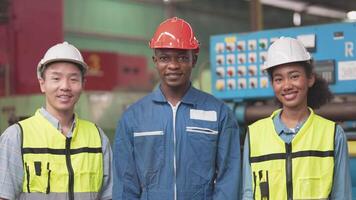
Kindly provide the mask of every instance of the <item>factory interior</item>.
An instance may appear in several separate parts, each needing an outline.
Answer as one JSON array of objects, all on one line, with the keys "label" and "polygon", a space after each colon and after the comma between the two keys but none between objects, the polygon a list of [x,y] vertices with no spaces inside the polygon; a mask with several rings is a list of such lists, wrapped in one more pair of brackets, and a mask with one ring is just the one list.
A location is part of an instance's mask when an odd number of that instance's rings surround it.
[{"label": "factory interior", "polygon": [[148,43],[157,27],[163,20],[176,16],[190,22],[200,43],[199,57],[191,77],[191,82],[194,87],[211,94],[228,104],[233,111],[240,127],[241,140],[243,142],[247,126],[257,120],[269,116],[277,107],[267,74],[261,68],[266,58],[266,53],[270,44],[281,36],[288,36],[300,39],[311,54],[318,74],[326,79],[334,96],[333,100],[316,111],[319,115],[337,122],[345,131],[348,141],[353,196],[356,200],[356,0],[350,0],[163,0],[54,0],[50,1],[36,0],[0,0],[0,129],[2,133],[9,125],[33,115],[38,108],[44,106],[44,100],[36,76],[36,66],[48,48],[57,43],[66,41],[78,47],[89,67],[85,88],[76,106],[75,112],[84,119],[90,120],[102,128],[112,143],[114,138],[116,126],[122,114],[130,105],[159,87],[159,77],[152,59],[153,51],[149,48]]}]

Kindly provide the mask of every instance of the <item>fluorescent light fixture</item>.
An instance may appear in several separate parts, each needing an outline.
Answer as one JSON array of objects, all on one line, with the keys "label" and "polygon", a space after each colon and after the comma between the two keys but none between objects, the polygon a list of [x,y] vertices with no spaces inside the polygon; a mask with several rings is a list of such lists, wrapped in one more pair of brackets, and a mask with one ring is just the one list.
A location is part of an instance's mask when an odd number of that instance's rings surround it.
[{"label": "fluorescent light fixture", "polygon": [[289,10],[293,10],[297,12],[301,12],[305,10],[305,8],[307,5],[307,3],[298,1],[299,2],[287,0],[260,0],[261,3],[266,5],[270,5],[271,6],[285,9]]},{"label": "fluorescent light fixture", "polygon": [[345,19],[347,13],[341,10],[338,10],[331,8],[315,5],[310,5],[306,2],[301,1],[283,0],[259,0],[262,4],[280,8],[290,10],[297,12],[302,13],[304,12],[308,14],[317,16],[333,18],[340,19]]},{"label": "fluorescent light fixture", "polygon": [[299,12],[294,12],[293,17],[293,24],[296,26],[300,26],[301,24],[301,16]]},{"label": "fluorescent light fixture", "polygon": [[356,20],[356,11],[351,11],[347,13],[347,18],[350,20]]},{"label": "fluorescent light fixture", "polygon": [[313,15],[325,17],[327,17],[339,19],[345,19],[347,13],[343,11],[319,6],[313,5],[306,7],[306,13]]}]

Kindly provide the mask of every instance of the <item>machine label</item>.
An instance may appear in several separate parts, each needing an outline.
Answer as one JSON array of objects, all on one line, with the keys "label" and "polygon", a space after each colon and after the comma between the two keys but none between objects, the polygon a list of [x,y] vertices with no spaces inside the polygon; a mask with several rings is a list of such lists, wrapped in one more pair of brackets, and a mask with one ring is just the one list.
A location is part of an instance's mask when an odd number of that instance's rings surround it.
[{"label": "machine label", "polygon": [[354,43],[352,42],[345,42],[345,57],[351,57],[355,56],[353,54],[354,47]]},{"label": "machine label", "polygon": [[338,63],[338,80],[356,80],[356,61],[343,61]]}]

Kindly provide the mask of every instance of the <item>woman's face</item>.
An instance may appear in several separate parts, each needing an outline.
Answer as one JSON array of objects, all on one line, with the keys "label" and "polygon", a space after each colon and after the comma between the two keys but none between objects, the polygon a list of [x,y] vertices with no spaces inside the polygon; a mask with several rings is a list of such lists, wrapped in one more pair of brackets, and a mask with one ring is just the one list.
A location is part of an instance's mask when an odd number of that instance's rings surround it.
[{"label": "woman's face", "polygon": [[298,109],[302,109],[307,107],[307,99],[308,89],[314,84],[316,76],[312,75],[308,77],[303,66],[297,63],[289,63],[287,64],[283,64],[274,68],[272,74],[272,84],[275,95],[282,104],[282,108]]}]

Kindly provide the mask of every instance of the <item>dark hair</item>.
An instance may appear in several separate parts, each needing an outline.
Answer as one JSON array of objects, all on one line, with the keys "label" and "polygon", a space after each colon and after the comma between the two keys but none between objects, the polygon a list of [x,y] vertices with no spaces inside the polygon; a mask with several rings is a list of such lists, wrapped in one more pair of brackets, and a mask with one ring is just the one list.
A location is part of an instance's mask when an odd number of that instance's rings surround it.
[{"label": "dark hair", "polygon": [[[307,61],[304,61],[300,62],[295,62],[295,63],[300,65],[303,67],[307,77],[310,78],[314,73],[315,77],[315,81],[313,85],[313,86],[308,89],[307,98],[307,105],[312,108],[314,109],[318,109],[319,108],[323,105],[329,102],[333,97],[333,95],[328,86],[328,84],[325,79],[324,79],[319,75],[314,72],[314,67],[311,62]],[[273,70],[276,68],[274,67],[267,69],[268,74],[271,80],[272,80],[273,76]],[[281,102],[276,98],[276,102],[281,106],[282,106]]]}]

